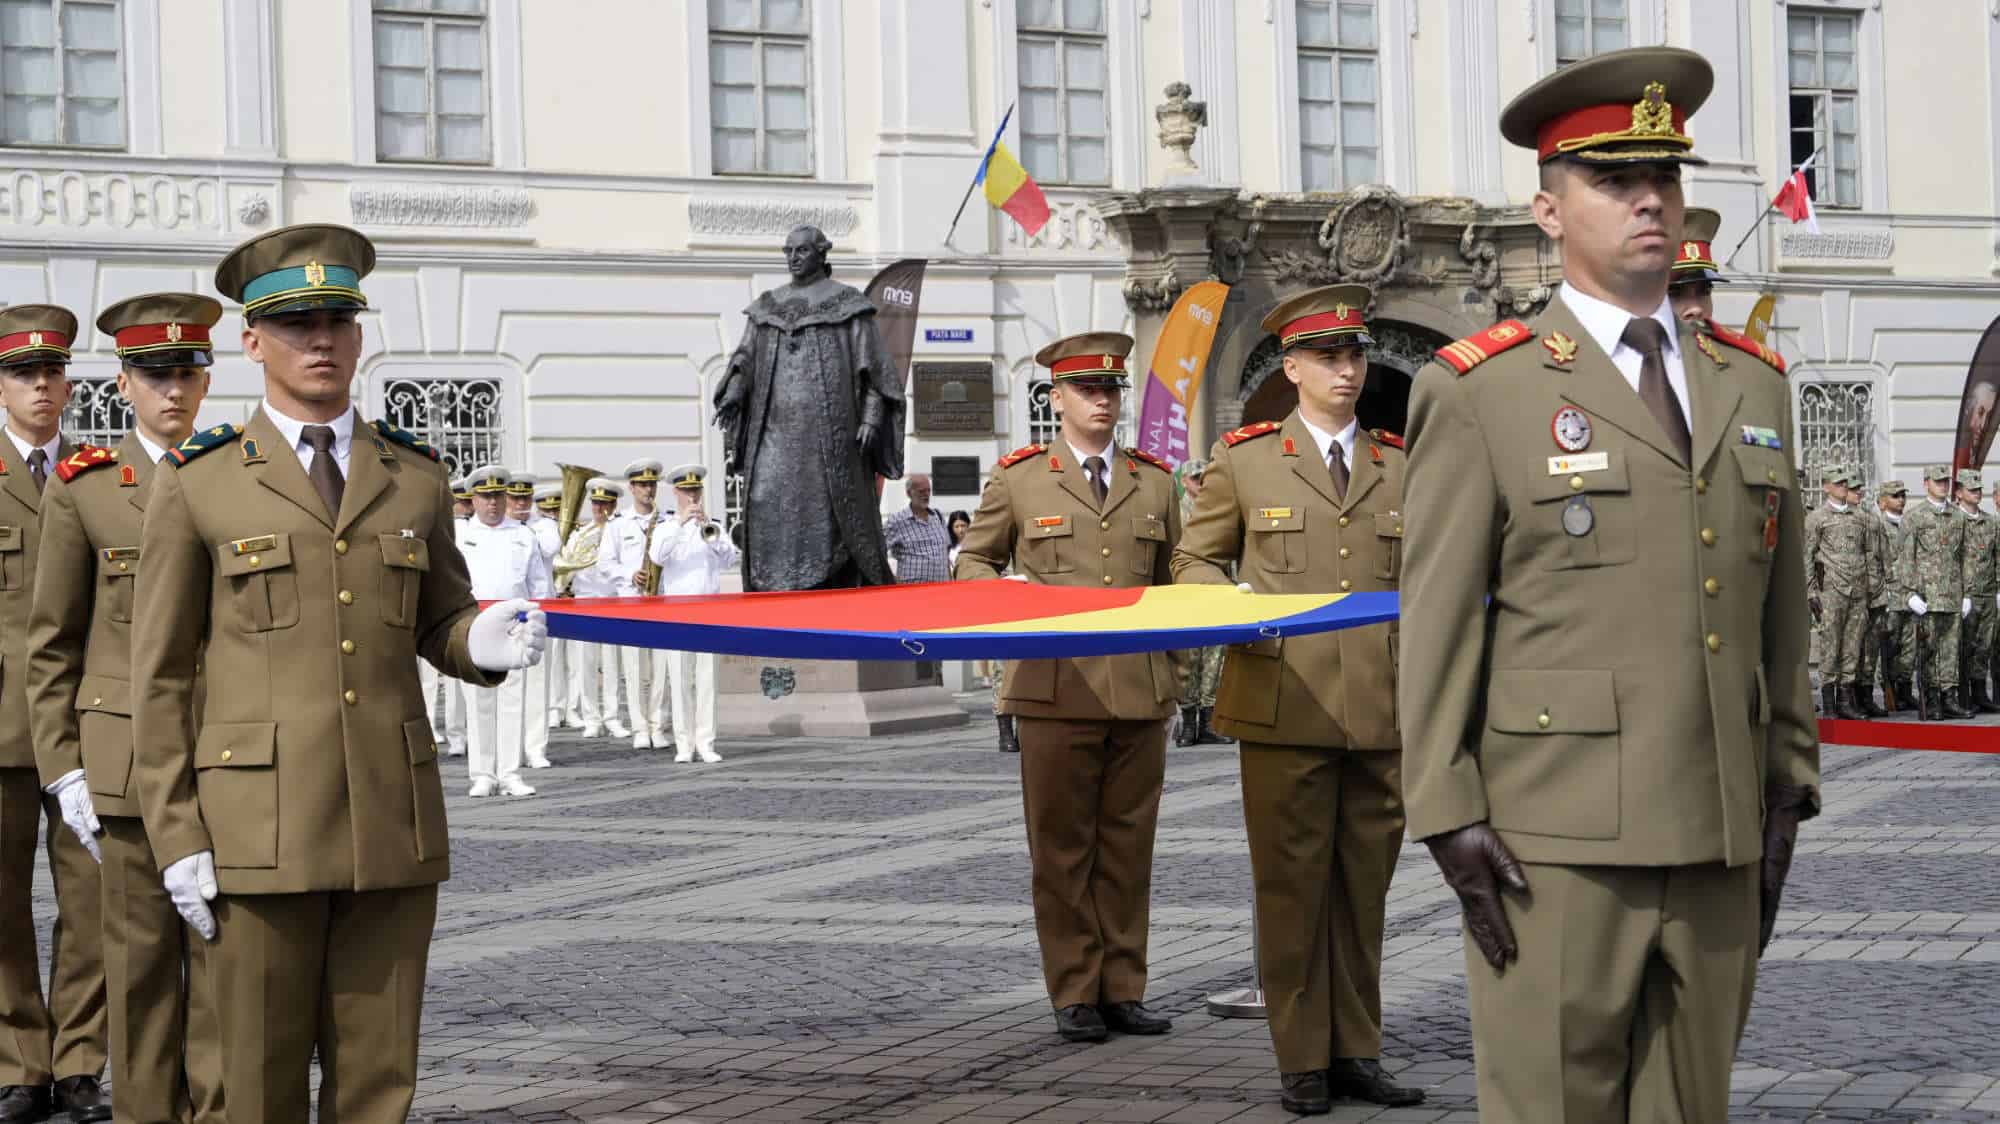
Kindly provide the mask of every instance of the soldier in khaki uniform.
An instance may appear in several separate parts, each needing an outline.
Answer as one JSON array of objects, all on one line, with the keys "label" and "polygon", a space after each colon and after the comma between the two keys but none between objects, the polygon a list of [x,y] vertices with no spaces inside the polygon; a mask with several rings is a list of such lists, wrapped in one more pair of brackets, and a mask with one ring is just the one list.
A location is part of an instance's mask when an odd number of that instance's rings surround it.
[{"label": "soldier in khaki uniform", "polygon": [[222,1121],[221,1060],[203,942],[192,937],[165,891],[144,827],[132,774],[131,626],[146,492],[165,452],[189,437],[207,390],[211,350],[209,331],[222,312],[215,299],[194,294],[164,293],[130,298],[105,310],[96,326],[115,341],[120,358],[119,391],[135,412],[136,425],[115,450],[84,446],[58,463],[42,503],[40,560],[30,621],[27,681],[40,773],[51,788],[81,785],[102,825],[102,904],[111,1065],[118,1118],[125,1121],[188,1120],[205,1124]]},{"label": "soldier in khaki uniform", "polygon": [[[1046,981],[1060,1035],[1071,1041],[1099,1041],[1111,1030],[1139,1034],[1165,1034],[1171,1023],[1144,1007],[1152,853],[1164,774],[1166,730],[1180,694],[1179,656],[1158,652],[1101,657],[1010,660],[1001,690],[1001,709],[1016,717],[1037,929]],[[1171,584],[1170,560],[1181,526],[1168,468],[1142,452],[1113,444],[1132,338],[1118,333],[1089,333],[1058,340],[1037,354],[1037,362],[1052,369],[1054,402],[1061,413],[1061,442],[1016,450],[997,465],[960,547],[955,578],[996,579],[1011,565],[1017,581],[1110,588]]]},{"label": "soldier in khaki uniform", "polygon": [[[40,546],[39,518],[47,482],[56,477],[56,466],[78,450],[60,435],[61,416],[71,394],[65,371],[78,324],[71,312],[51,305],[17,305],[0,312],[0,406],[6,413],[5,439],[0,441],[0,1028],[0,1124],[40,1120],[53,1108],[89,1120],[110,1118],[97,1078],[105,1063],[106,1014],[100,923],[100,876],[93,854],[79,839],[97,825],[86,788],[73,780],[45,793],[36,768],[26,681],[29,621]],[[46,1003],[29,900],[39,817],[47,809],[49,865],[58,896]]]},{"label": "soldier in khaki uniform", "polygon": [[[173,451],[153,482],[143,529],[133,637],[136,780],[148,834],[175,907],[213,944],[210,951],[231,1124],[295,1124],[308,1118],[309,1062],[317,1049],[322,1075],[318,1117],[347,1124],[401,1124],[413,1099],[426,960],[449,845],[437,747],[420,699],[418,656],[455,678],[490,686],[539,657],[547,626],[529,601],[506,600],[479,611],[455,539],[447,479],[429,446],[391,425],[363,423],[348,397],[362,342],[360,280],[374,264],[373,246],[357,232],[331,225],[278,229],[238,246],[216,272],[217,290],[243,304],[245,356],[264,367],[265,398],[242,431],[224,424],[200,431]],[[199,657],[211,688],[197,717],[193,687]]]},{"label": "soldier in khaki uniform", "polygon": [[[1381,1026],[1380,974],[1387,894],[1403,837],[1393,624],[1234,646],[1227,653],[1216,710],[1220,730],[1240,740],[1244,813],[1255,879],[1259,968],[1287,1109],[1304,1115],[1330,1112],[1332,1095],[1401,1107],[1422,1102],[1423,1092],[1395,1084],[1380,1066]],[[1173,559],[1176,581],[1227,584],[1234,569],[1254,592],[1275,594],[1396,590],[1404,529],[1402,440],[1391,433],[1360,430],[1354,408],[1368,376],[1367,287],[1338,284],[1309,291],[1280,304],[1262,323],[1284,346],[1283,373],[1298,387],[1299,405],[1281,424],[1266,422],[1229,433],[1213,448],[1204,489]]]},{"label": "soldier in khaki uniform", "polygon": [[1523,91],[1502,114],[1502,133],[1542,158],[1533,217],[1562,250],[1564,284],[1533,325],[1510,321],[1448,346],[1416,376],[1409,409],[1405,555],[1399,696],[1409,833],[1425,841],[1463,906],[1481,1121],[1490,1124],[1718,1122],[1728,1115],[1731,1065],[1752,997],[1757,957],[1772,930],[1798,824],[1818,811],[1818,748],[1807,674],[1808,619],[1789,391],[1777,355],[1744,338],[1675,321],[1665,292],[1683,203],[1678,164],[1695,160],[1685,126],[1714,81],[1705,58],[1676,48],[1615,50],[1568,66]]}]

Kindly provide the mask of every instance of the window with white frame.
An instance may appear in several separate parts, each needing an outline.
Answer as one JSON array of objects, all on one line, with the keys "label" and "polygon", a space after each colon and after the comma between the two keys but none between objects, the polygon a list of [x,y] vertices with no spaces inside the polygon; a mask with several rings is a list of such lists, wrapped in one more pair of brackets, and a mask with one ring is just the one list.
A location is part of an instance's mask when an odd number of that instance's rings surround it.
[{"label": "window with white frame", "polygon": [[712,168],[716,173],[810,176],[814,171],[809,83],[809,14],[806,0],[709,0],[710,95]]},{"label": "window with white frame", "polygon": [[124,145],[122,22],[119,0],[0,0],[0,144],[118,148]]},{"label": "window with white frame", "polygon": [[1020,155],[1027,172],[1042,184],[1101,186],[1110,183],[1109,140],[1107,97],[1108,49],[1105,0],[1017,0],[1017,16]]},{"label": "window with white frame", "polygon": [[1594,55],[1624,48],[1629,45],[1628,0],[1554,0],[1556,66],[1561,67]]},{"label": "window with white frame", "polygon": [[373,0],[378,158],[382,160],[484,164],[491,160],[487,80],[485,0]]},{"label": "window with white frame", "polygon": [[1857,207],[1861,205],[1858,139],[1859,105],[1858,14],[1793,10],[1788,17],[1787,39],[1791,165],[1796,168],[1816,152],[1820,154],[1806,174],[1814,201],[1821,206]]},{"label": "window with white frame", "polygon": [[1308,191],[1331,191],[1356,187],[1379,180],[1379,78],[1376,0],[1296,0],[1302,187]]}]

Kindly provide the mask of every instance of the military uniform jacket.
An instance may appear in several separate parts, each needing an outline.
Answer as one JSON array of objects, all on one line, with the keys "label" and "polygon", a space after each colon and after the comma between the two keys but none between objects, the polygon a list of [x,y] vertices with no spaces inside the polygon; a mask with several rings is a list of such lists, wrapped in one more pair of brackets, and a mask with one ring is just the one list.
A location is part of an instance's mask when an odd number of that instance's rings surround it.
[{"label": "military uniform jacket", "polygon": [[[39,516],[44,499],[12,440],[0,433],[0,768],[36,768],[26,685],[29,623],[40,539]],[[74,455],[78,447],[64,439],[58,449],[58,460]],[[56,481],[55,465],[48,466],[51,485]]]},{"label": "military uniform jacket", "polygon": [[[447,834],[439,765],[416,666],[419,655],[448,675],[488,687],[501,681],[472,663],[466,637],[477,609],[458,547],[445,471],[426,454],[381,437],[358,420],[339,515],[330,519],[291,445],[260,409],[241,435],[209,430],[181,448],[209,440],[220,446],[159,472],[147,504],[133,638],[137,775],[145,823],[160,865],[212,848],[222,892],[255,894],[396,888],[440,882],[448,875]],[[206,637],[210,683],[195,739],[186,733],[197,653]]]},{"label": "military uniform jacket", "polygon": [[2000,521],[1983,513],[1966,513],[1964,517],[1963,550],[1963,570],[1964,596],[1979,601],[1990,599],[2000,592],[2000,555],[1996,555],[1996,548],[2000,546]]},{"label": "military uniform jacket", "polygon": [[[1680,324],[1677,338],[1687,380],[1693,465],[1691,471],[1630,385],[1558,297],[1531,328],[1510,322],[1439,353],[1448,360],[1421,369],[1411,395],[1406,510],[1420,514],[1405,540],[1400,687],[1409,834],[1419,839],[1487,820],[1523,862],[1658,865],[1758,861],[1766,784],[1809,785],[1817,810],[1818,744],[1807,676],[1808,619],[1788,382],[1760,357]],[[1588,447],[1567,452],[1551,440],[1555,417],[1568,406],[1589,419]]]},{"label": "military uniform jacket", "polygon": [[28,682],[38,766],[44,786],[77,768],[83,769],[98,814],[137,818],[141,813],[132,771],[131,633],[137,580],[141,567],[141,527],[150,483],[157,472],[137,434],[128,434],[109,458],[72,454],[66,463],[75,463],[82,471],[66,480],[54,473],[42,498],[40,559],[29,630]]},{"label": "military uniform jacket", "polygon": [[1854,507],[1836,511],[1830,504],[1823,504],[1804,518],[1804,534],[1808,595],[1864,600],[1869,594],[1870,574],[1879,565],[1872,555],[1873,543],[1868,532],[1868,516]]},{"label": "military uniform jacket", "polygon": [[[1232,584],[1231,568],[1259,594],[1396,591],[1400,576],[1404,520],[1402,505],[1404,459],[1399,439],[1366,431],[1358,432],[1344,501],[1335,491],[1332,474],[1296,410],[1281,423],[1242,429],[1215,444],[1195,510],[1174,553],[1173,571],[1177,582]],[[1396,623],[1311,635],[1269,639],[1229,647],[1215,704],[1219,730],[1236,738],[1276,744],[1386,750],[1400,748],[1395,711]]]},{"label": "military uniform jacket", "polygon": [[1902,563],[1908,590],[1922,598],[1929,612],[1956,611],[1966,594],[1964,557],[1966,518],[1956,504],[1948,504],[1940,510],[1926,498],[1905,511]]},{"label": "military uniform jacket", "polygon": [[[1171,556],[1182,529],[1169,471],[1133,450],[1113,450],[1108,457],[1109,492],[1100,512],[1087,476],[1066,445],[1029,447],[1004,458],[991,475],[971,525],[962,539],[954,576],[960,580],[997,578],[1009,568],[1035,583],[1108,589],[1171,584]],[[1001,691],[1000,712],[1021,716],[1091,720],[1164,719],[1175,711],[1179,694],[1179,654],[1154,652],[1084,658],[1030,659],[1009,663]]]},{"label": "military uniform jacket", "polygon": [[1889,609],[1901,607],[1907,595],[1897,596],[1900,585],[1898,577],[1898,547],[1899,527],[1890,523],[1882,512],[1867,512],[1866,524],[1872,555],[1869,604],[1871,609]]}]

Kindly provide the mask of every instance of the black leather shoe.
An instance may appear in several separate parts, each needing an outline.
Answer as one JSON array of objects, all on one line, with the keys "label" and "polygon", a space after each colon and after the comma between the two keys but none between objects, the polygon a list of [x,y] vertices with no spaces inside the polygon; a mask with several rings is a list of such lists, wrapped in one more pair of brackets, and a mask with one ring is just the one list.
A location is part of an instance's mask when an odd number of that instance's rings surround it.
[{"label": "black leather shoe", "polygon": [[1390,1107],[1410,1107],[1421,1103],[1426,1099],[1423,1090],[1396,1084],[1374,1058],[1342,1058],[1334,1060],[1328,1071],[1328,1086],[1334,1095]]},{"label": "black leather shoe", "polygon": [[48,1119],[49,1110],[48,1089],[44,1086],[0,1086],[0,1124],[37,1124]]},{"label": "black leather shoe", "polygon": [[1103,1019],[1096,1008],[1083,1004],[1076,1004],[1056,1010],[1055,1019],[1058,1033],[1064,1040],[1074,1042],[1102,1042],[1108,1037],[1108,1030]]},{"label": "black leather shoe", "polygon": [[1299,1115],[1325,1115],[1331,1111],[1331,1096],[1325,1069],[1299,1073],[1281,1073],[1282,1085],[1281,1105],[1286,1111]]},{"label": "black leather shoe", "polygon": [[1151,1013],[1140,1001],[1116,1002],[1099,1007],[1103,1020],[1110,1028],[1124,1034],[1145,1035],[1158,1035],[1167,1033],[1172,1027],[1171,1019]]},{"label": "black leather shoe", "polygon": [[53,1108],[57,1115],[66,1111],[71,1124],[94,1124],[112,1119],[113,1113],[109,1098],[104,1095],[98,1077],[87,1075],[79,1075],[57,1080],[53,1087]]},{"label": "black leather shoe", "polygon": [[998,750],[1004,753],[1020,753],[1015,718],[1011,715],[996,715],[998,730]]}]

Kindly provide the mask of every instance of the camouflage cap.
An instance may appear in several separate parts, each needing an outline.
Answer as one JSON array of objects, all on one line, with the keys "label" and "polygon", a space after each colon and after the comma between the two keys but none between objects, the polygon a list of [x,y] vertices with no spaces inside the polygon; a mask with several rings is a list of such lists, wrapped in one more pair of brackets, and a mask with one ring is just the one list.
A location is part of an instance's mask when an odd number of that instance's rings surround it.
[{"label": "camouflage cap", "polygon": [[1967,468],[1959,470],[1956,474],[1955,481],[1958,486],[1974,490],[1983,490],[1983,483],[1980,472],[1975,469]]},{"label": "camouflage cap", "polygon": [[1906,482],[1899,480],[1889,480],[1880,483],[1877,488],[1878,498],[1906,496],[1908,489]]},{"label": "camouflage cap", "polygon": [[1934,464],[1925,467],[1923,471],[1924,479],[1928,482],[1949,482],[1952,478],[1951,466],[1944,464]]}]

